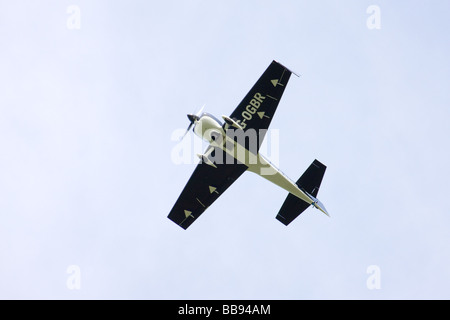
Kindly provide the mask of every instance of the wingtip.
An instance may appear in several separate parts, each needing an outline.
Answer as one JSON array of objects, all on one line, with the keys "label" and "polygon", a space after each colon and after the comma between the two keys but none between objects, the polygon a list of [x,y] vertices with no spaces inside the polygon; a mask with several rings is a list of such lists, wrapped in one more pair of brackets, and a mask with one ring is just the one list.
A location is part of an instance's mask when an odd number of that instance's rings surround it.
[{"label": "wingtip", "polygon": [[293,74],[298,77],[300,77],[300,75],[299,74],[295,72],[291,69],[287,67],[278,61],[276,60],[274,60],[272,61],[280,65]]}]

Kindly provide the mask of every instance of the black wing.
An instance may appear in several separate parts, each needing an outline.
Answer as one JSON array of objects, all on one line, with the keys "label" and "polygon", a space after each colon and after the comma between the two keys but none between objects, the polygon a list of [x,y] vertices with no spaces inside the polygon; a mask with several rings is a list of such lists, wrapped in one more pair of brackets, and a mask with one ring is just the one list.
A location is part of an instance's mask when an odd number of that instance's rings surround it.
[{"label": "black wing", "polygon": [[224,152],[220,148],[209,146],[204,155],[208,155],[206,161],[201,161],[197,166],[174,206],[167,217],[184,229],[186,229],[243,173],[247,170],[247,166],[240,163],[235,163],[231,164],[227,161],[214,161],[220,157],[211,152]]},{"label": "black wing", "polygon": [[[220,148],[209,146],[206,153],[206,161],[201,161],[196,168],[168,216],[175,223],[186,229],[249,167],[239,162],[227,161],[215,161],[215,159],[224,159],[229,156]],[[238,130],[246,136],[251,128],[256,131],[257,145],[256,153],[264,137],[266,130],[269,126],[292,72],[274,60],[234,111],[230,117],[240,124],[244,131]],[[237,142],[242,144],[238,134],[233,134]],[[224,155],[220,158],[211,153],[213,151]],[[253,152],[254,148],[246,148]]]},{"label": "black wing", "polygon": [[[274,115],[279,102],[292,73],[291,71],[276,61],[273,61],[241,102],[230,116],[234,120],[240,124],[243,129],[245,135],[250,136],[248,130],[254,130],[257,138],[257,152],[261,144]],[[252,151],[251,147],[246,149]]]}]

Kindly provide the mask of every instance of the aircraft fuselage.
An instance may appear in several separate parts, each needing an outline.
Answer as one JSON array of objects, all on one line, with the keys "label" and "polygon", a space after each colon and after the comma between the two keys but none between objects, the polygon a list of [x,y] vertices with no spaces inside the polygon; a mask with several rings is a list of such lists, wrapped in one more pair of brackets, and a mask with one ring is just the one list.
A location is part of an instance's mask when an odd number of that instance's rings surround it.
[{"label": "aircraft fuselage", "polygon": [[[222,123],[212,115],[208,113],[203,113],[196,122],[193,130],[195,134],[213,146],[218,147],[230,155],[236,160],[244,164],[248,167],[248,171],[255,173],[266,179],[308,203],[314,204],[314,200],[299,188],[296,183],[289,178],[280,170],[276,167],[266,158],[258,152],[256,154],[248,149],[253,150],[252,146],[252,139],[247,147],[231,138],[235,136],[234,134],[226,134]],[[235,130],[232,127],[225,130]],[[253,143],[258,143],[255,140]]]}]

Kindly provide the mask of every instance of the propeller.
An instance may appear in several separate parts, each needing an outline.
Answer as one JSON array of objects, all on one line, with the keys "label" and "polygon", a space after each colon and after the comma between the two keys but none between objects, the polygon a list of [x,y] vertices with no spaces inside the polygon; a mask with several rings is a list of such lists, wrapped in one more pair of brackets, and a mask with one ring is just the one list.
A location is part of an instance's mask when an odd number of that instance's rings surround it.
[{"label": "propeller", "polygon": [[184,138],[191,128],[195,123],[197,121],[200,119],[200,116],[205,106],[204,104],[200,109],[200,110],[195,113],[197,114],[187,114],[188,120],[189,118],[190,123],[184,134],[180,139],[180,141]]}]

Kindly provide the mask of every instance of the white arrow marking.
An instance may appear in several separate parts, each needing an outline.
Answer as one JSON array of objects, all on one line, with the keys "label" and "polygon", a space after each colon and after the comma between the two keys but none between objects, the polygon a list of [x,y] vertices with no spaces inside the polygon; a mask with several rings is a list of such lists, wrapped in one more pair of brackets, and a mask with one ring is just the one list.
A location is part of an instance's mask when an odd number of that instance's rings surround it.
[{"label": "white arrow marking", "polygon": [[190,214],[193,212],[186,210],[184,210],[185,216],[187,218],[192,215]]},{"label": "white arrow marking", "polygon": [[257,112],[258,116],[262,119],[263,117],[270,118],[270,117],[265,115],[265,112]]},{"label": "white arrow marking", "polygon": [[218,194],[217,190],[216,192],[216,188],[217,187],[209,186],[210,193],[213,193],[214,192]]}]

